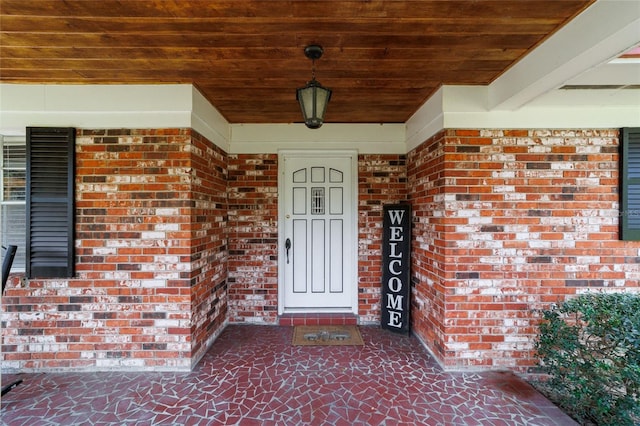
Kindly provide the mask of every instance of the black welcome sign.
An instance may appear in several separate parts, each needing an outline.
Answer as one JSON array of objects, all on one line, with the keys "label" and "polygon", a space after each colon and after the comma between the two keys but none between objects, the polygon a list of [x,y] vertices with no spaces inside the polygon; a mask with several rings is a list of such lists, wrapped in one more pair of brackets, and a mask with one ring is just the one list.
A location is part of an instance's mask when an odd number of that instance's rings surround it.
[{"label": "black welcome sign", "polygon": [[408,333],[410,324],[410,259],[411,237],[411,209],[409,205],[401,204],[397,205],[388,205],[384,207],[383,228],[383,247],[382,251],[383,263],[383,273],[381,311],[381,324],[382,328],[398,332]]}]

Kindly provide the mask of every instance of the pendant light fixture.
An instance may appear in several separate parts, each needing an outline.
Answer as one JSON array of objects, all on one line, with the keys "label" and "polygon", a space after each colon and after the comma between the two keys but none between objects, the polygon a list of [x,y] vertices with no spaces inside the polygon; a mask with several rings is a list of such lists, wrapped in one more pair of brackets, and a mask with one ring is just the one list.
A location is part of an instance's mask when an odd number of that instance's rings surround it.
[{"label": "pendant light fixture", "polygon": [[327,105],[331,97],[332,91],[322,86],[315,78],[315,60],[319,59],[323,53],[322,47],[318,45],[310,45],[305,48],[304,52],[306,57],[312,60],[312,80],[308,82],[305,87],[297,89],[296,96],[301,108],[305,124],[309,129],[316,129],[322,126]]}]

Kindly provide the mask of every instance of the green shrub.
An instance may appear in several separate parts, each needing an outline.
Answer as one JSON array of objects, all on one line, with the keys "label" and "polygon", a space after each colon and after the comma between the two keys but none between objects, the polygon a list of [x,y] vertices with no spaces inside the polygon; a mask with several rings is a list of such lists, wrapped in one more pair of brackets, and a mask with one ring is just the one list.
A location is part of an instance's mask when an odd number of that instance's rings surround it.
[{"label": "green shrub", "polygon": [[616,426],[640,424],[640,296],[629,294],[585,294],[569,300],[560,305],[544,311],[536,346],[540,367],[550,378],[543,383],[544,390],[554,401],[580,422]]}]

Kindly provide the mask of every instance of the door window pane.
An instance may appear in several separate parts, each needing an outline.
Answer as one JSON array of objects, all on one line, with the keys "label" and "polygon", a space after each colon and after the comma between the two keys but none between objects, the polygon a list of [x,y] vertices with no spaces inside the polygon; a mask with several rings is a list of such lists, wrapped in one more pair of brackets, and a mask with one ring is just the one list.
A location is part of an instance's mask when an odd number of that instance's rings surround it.
[{"label": "door window pane", "polygon": [[311,192],[312,196],[312,207],[311,212],[316,215],[320,215],[325,213],[325,188],[321,187],[314,187]]}]

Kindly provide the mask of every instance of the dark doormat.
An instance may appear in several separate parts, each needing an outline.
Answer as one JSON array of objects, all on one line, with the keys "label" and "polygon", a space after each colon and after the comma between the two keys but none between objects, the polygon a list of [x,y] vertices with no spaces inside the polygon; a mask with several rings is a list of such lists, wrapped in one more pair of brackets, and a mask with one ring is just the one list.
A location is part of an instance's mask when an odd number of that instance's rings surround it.
[{"label": "dark doormat", "polygon": [[317,326],[295,326],[294,331],[292,345],[297,346],[322,346],[345,345],[365,345],[357,326],[353,325],[319,325]]}]

